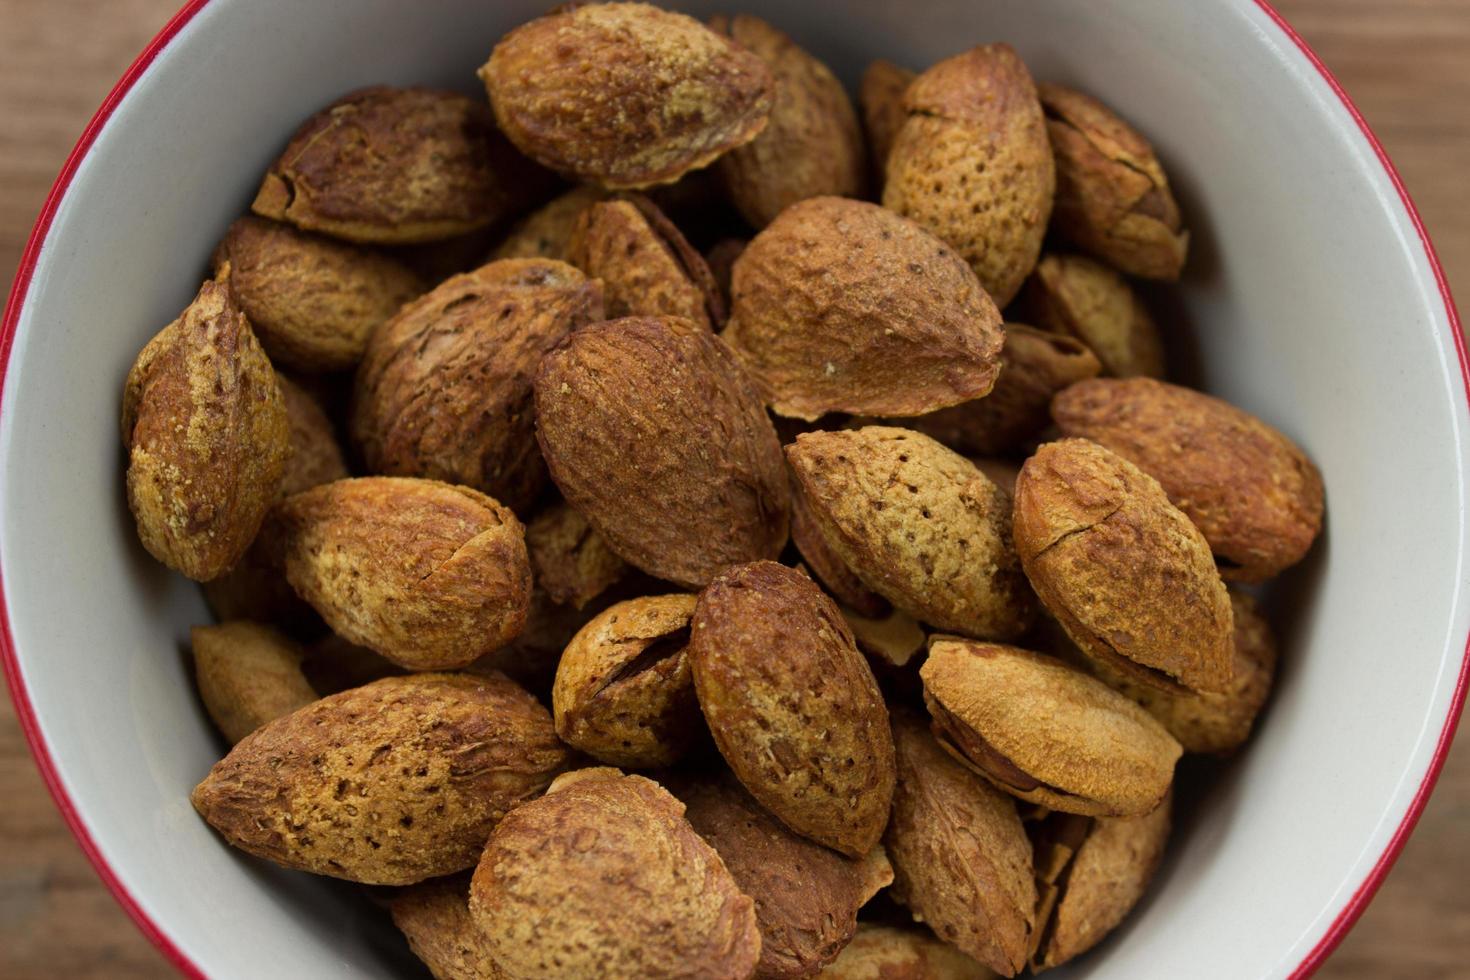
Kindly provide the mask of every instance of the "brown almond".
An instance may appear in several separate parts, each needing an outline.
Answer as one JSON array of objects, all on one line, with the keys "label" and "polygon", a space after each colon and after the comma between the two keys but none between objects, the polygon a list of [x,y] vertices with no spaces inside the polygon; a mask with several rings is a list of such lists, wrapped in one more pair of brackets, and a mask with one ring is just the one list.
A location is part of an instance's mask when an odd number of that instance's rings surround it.
[{"label": "brown almond", "polygon": [[814,576],[840,605],[864,617],[877,618],[885,616],[892,608],[886,599],[871,590],[847,566],[826,541],[811,511],[804,495],[794,490],[792,496],[791,533],[792,542]]},{"label": "brown almond", "polygon": [[879,58],[869,64],[862,75],[859,92],[859,100],[870,156],[870,163],[880,190],[886,177],[887,161],[898,132],[908,117],[904,104],[904,94],[917,75],[914,71]]},{"label": "brown almond", "polygon": [[603,283],[607,318],[668,315],[686,318],[712,330],[724,322],[724,301],[705,261],[648,197],[628,195],[616,199],[592,204],[575,220],[567,249],[568,261]]},{"label": "brown almond", "polygon": [[388,678],[322,699],[270,723],[241,741],[193,791],[194,808],[233,846],[286,867],[369,884],[403,885],[473,867],[492,828],[510,809],[539,794],[568,760],[544,708],[508,679],[432,673]]},{"label": "brown almond", "polygon": [[212,626],[198,626],[191,628],[191,645],[197,685],[208,714],[231,745],[260,727],[318,699],[301,670],[302,651],[298,645],[272,628],[243,620]]},{"label": "brown almond", "polygon": [[1165,372],[1164,352],[1159,330],[1138,294],[1121,275],[1104,265],[1080,255],[1049,254],[1040,261],[1022,299],[1028,315],[1042,329],[1076,338],[1092,350],[1102,365],[1104,374],[1120,377],[1140,376],[1161,377]]},{"label": "brown almond", "polygon": [[970,265],[998,307],[1008,305],[1036,263],[1052,209],[1055,173],[1042,111],[1031,76],[1017,53],[1008,44],[989,44],[941,61],[917,77],[903,95],[907,116],[888,155],[883,205],[919,223],[955,248]]},{"label": "brown almond", "polygon": [[725,154],[714,166],[734,206],[753,228],[762,228],[793,203],[816,196],[864,197],[866,166],[862,137],[854,107],[843,86],[827,66],[796,44],[788,35],[763,20],[749,15],[717,16],[711,19],[710,28],[763,59],[775,80],[768,127],[752,141]]},{"label": "brown almond", "polygon": [[1013,647],[942,637],[930,639],[929,655],[920,671],[936,737],[946,749],[1010,795],[1060,811],[1090,815],[1135,816],[1151,812],[1168,792],[1181,747],[1151,715],[1095,678],[1056,660]]},{"label": "brown almond", "polygon": [[1178,280],[1187,252],[1189,238],[1163,169],[1148,141],[1102,103],[1088,95],[1062,86],[1044,83],[1037,87],[1056,164],[1056,199],[1053,224],[1067,238],[1126,274],[1153,279]]},{"label": "brown almond", "polygon": [[1068,336],[1045,332],[1020,324],[1006,324],[1000,375],[990,395],[909,420],[908,425],[967,455],[990,455],[1016,452],[1039,437],[1047,425],[1052,396],[1073,383],[1097,376],[1102,368],[1096,356],[1083,343]]},{"label": "brown almond", "polygon": [[794,834],[766,812],[737,782],[728,778],[705,778],[672,788],[687,808],[685,815],[695,830],[718,852],[741,891],[752,897],[762,942],[755,977],[776,980],[812,976],[834,960],[856,933],[858,909],[893,880],[892,869],[880,844],[861,859],[849,858]]},{"label": "brown almond", "polygon": [[1320,473],[1303,451],[1286,436],[1253,415],[1212,396],[1174,385],[1142,378],[1125,380],[1095,380],[1073,386],[1057,395],[1051,413],[1064,435],[1088,438],[1122,456],[1159,481],[1171,501],[1193,521],[1210,544],[1223,578],[1261,583],[1302,559],[1322,528],[1325,491]]},{"label": "brown almond", "polygon": [[1003,336],[999,313],[961,257],[918,225],[874,204],[825,196],[806,200],[786,210],[750,243],[733,267],[731,318],[723,336],[757,380],[777,414],[812,420],[832,411],[888,416],[918,415],[987,394],[997,380]]},{"label": "brown almond", "polygon": [[761,59],[687,16],[640,3],[614,3],[563,6],[510,32],[498,43],[480,72],[500,127],[525,154],[556,171],[612,189],[637,188],[672,182],[759,135],[771,110],[773,80]]},{"label": "brown almond", "polygon": [[580,609],[623,577],[628,568],[580,513],[563,502],[557,502],[540,511],[526,526],[526,540],[534,581],[554,602]]},{"label": "brown almond", "polygon": [[946,942],[1009,978],[1019,972],[1026,963],[1037,895],[1032,869],[1032,849],[1011,797],[1001,793],[945,753],[918,717],[905,713],[895,717],[893,731],[899,776],[892,817],[883,840],[895,873],[894,895]]},{"label": "brown almond", "polygon": [[277,380],[284,402],[288,421],[291,452],[281,483],[279,495],[283,497],[349,476],[346,463],[332,423],[315,396],[283,375],[277,374]]},{"label": "brown almond", "polygon": [[700,707],[722,754],[744,787],[789,829],[851,857],[862,857],[877,843],[887,819],[894,778],[893,751],[884,702],[871,671],[834,603],[804,574],[772,562],[757,562],[729,569],[701,592],[692,623],[690,655]]},{"label": "brown almond", "polygon": [[437,479],[482,490],[523,514],[546,484],[545,467],[536,444],[532,384],[542,356],[576,328],[602,318],[601,287],[568,264],[553,260],[516,259],[492,262],[472,272],[454,277],[402,310],[373,336],[356,375],[351,433],[369,469],[382,474]]},{"label": "brown almond", "polygon": [[1205,539],[1188,517],[1171,504],[1158,482],[1112,451],[1084,439],[1067,439],[1043,445],[1023,466],[1015,488],[1014,541],[1027,575],[1041,601],[1083,651],[1137,681],[1167,690],[1225,692],[1232,679],[1232,608]]},{"label": "brown almond", "polygon": [[515,810],[495,828],[471,883],[470,911],[501,969],[519,980],[558,980],[563,977],[639,977],[648,980],[733,980],[750,976],[759,956],[760,940],[752,899],[742,893],[716,851],[701,839],[683,816],[684,806],[654,781],[608,769],[583,769],[558,778],[544,797]]},{"label": "brown almond", "polygon": [[687,650],[696,597],[687,593],[638,598],[615,604],[591,620],[568,643],[560,659],[552,692],[552,704],[558,735],[570,745],[605,763],[633,768],[652,768],[672,765],[698,742],[702,727]]},{"label": "brown almond", "polygon": [[413,670],[461,667],[514,639],[524,625],[532,586],[521,524],[507,507],[473,490],[427,480],[373,477],[335,481],[289,498],[280,505],[285,573],[291,584],[338,634]]},{"label": "brown almond", "polygon": [[567,502],[583,514],[617,555],[645,572],[687,588],[700,588],[728,565],[777,555],[786,543],[790,495],[775,432],[753,389],[724,343],[693,322],[666,318],[622,318],[578,330],[543,358],[535,383],[538,440],[552,476]]},{"label": "brown almond", "polygon": [[224,266],[215,280],[206,281],[182,315],[163,329],[141,350],[126,379],[122,409],[122,435],[127,456],[126,493],[141,541],[153,557],[193,579],[204,582],[224,574],[243,557],[276,497],[291,449],[286,407],[273,369],[229,290],[230,267]]},{"label": "brown almond", "polygon": [[803,434],[786,451],[799,488],[827,544],[866,585],[915,618],[940,628],[987,638],[1011,638],[1023,633],[1034,616],[1035,603],[1011,542],[1010,499],[967,460],[919,432],[870,425],[861,429]]},{"label": "brown almond", "polygon": [[835,961],[818,975],[826,980],[993,980],[994,972],[948,944],[919,929],[902,929],[862,922],[852,940]]},{"label": "brown almond", "polygon": [[230,289],[274,364],[307,372],[348,370],[357,364],[374,329],[427,287],[420,277],[400,262],[374,251],[299,231],[293,226],[251,215],[233,222],[213,256],[216,271],[227,261],[232,269]]},{"label": "brown almond", "polygon": [[394,923],[404,935],[412,951],[425,965],[436,980],[508,980],[507,976],[494,962],[488,943],[480,933],[470,914],[468,904],[469,876],[456,875],[411,886],[400,890],[389,899],[388,906]]},{"label": "brown almond", "polygon": [[574,222],[588,206],[606,199],[608,193],[600,188],[588,185],[581,185],[563,193],[520,221],[499,244],[491,255],[492,260],[515,258],[539,258],[566,261]]}]

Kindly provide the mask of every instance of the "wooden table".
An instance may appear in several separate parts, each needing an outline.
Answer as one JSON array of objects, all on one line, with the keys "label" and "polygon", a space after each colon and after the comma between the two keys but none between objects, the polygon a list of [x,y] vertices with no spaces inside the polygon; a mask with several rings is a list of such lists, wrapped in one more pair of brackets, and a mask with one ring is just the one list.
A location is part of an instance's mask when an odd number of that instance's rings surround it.
[{"label": "wooden table", "polygon": [[[1470,303],[1470,196],[1470,0],[1279,0],[1278,6],[1331,66],[1386,144],[1414,195],[1462,302]],[[122,70],[180,3],[172,0],[0,0],[0,281],[8,282],[46,191],[80,129]],[[8,699],[0,697],[0,975],[11,980],[161,978],[171,974],[162,957],[144,941],[102,887],[55,812],[18,731]],[[1470,977],[1470,888],[1462,882],[1470,867],[1470,751],[1462,743],[1452,755],[1417,832],[1373,905],[1319,976],[1328,979]]]}]

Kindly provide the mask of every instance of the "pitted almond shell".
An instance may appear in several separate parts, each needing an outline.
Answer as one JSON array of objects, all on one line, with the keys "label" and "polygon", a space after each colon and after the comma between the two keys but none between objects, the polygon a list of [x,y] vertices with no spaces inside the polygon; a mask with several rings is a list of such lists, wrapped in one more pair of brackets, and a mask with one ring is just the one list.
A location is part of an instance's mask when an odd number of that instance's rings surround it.
[{"label": "pitted almond shell", "polygon": [[1302,559],[1322,528],[1325,488],[1319,471],[1297,444],[1255,416],[1214,397],[1175,385],[1141,378],[1125,380],[1094,380],[1075,385],[1056,395],[1051,413],[1064,435],[1087,438],[1114,451],[1159,481],[1171,500],[1204,533],[1224,578],[1252,582],[1262,582]]},{"label": "pitted almond shell", "polygon": [[638,3],[565,5],[510,32],[497,45],[480,72],[500,126],[523,153],[562,174],[614,189],[631,189],[672,182],[753,139],[765,128],[772,104],[773,79],[761,59],[685,15]]},{"label": "pitted almond shell", "polygon": [[285,573],[292,586],[340,635],[413,670],[458,668],[513,640],[525,624],[532,583],[521,524],[507,507],[473,489],[420,479],[369,477],[336,481],[288,498],[279,505]]},{"label": "pitted almond shell", "polygon": [[546,472],[535,438],[532,384],[542,356],[576,328],[603,319],[602,293],[599,285],[565,262],[539,259],[499,260],[450,279],[407,306],[375,333],[356,374],[351,434],[369,469],[375,473],[433,479],[481,490],[524,514],[545,486]]},{"label": "pitted almond shell", "polygon": [[1024,465],[1017,480],[1014,509],[1014,541],[1027,575],[1039,598],[1083,652],[1137,681],[1171,691],[1224,692],[1232,678],[1232,616],[1228,595],[1203,534],[1169,500],[1157,481],[1120,456],[1086,439],[1065,439],[1042,446]]},{"label": "pitted almond shell", "polygon": [[984,287],[1000,308],[1011,301],[1036,262],[1052,209],[1055,176],[1052,153],[1033,80],[1017,53],[1006,43],[977,47],[933,65],[910,84],[903,98],[908,117],[896,135],[888,160],[883,205],[919,223],[949,244],[970,264]]},{"label": "pitted almond shell", "polygon": [[987,638],[1014,638],[1026,630],[1035,614],[1035,602],[1011,542],[1010,499],[967,460],[924,435],[905,429],[870,426],[860,429],[802,434],[786,451],[800,490],[825,541],[864,584],[916,619],[939,628]]},{"label": "pitted almond shell", "polygon": [[723,298],[703,257],[691,245],[651,200],[641,195],[627,195],[589,205],[574,222],[567,249],[568,261],[602,283],[607,318],[666,315],[685,318],[712,330],[723,324],[725,313]]},{"label": "pitted almond shell", "polygon": [[475,925],[468,908],[469,875],[456,875],[451,877],[432,880],[396,891],[387,902],[394,925],[403,933],[411,949],[437,980],[508,980],[507,976],[495,963],[488,944]]},{"label": "pitted almond shell", "polygon": [[543,509],[526,526],[526,539],[529,557],[535,583],[553,602],[581,609],[623,577],[629,569],[580,513],[563,502],[556,502]]},{"label": "pitted almond shell", "polygon": [[1088,815],[1140,815],[1152,811],[1168,791],[1181,747],[1145,710],[1096,679],[1056,660],[1013,647],[938,636],[930,640],[929,655],[920,671],[936,737],[945,748],[1013,796],[1060,811]]},{"label": "pitted almond shell", "polygon": [[865,922],[860,924],[852,940],[834,962],[818,975],[826,980],[993,980],[994,972],[921,928],[899,928]]},{"label": "pitted almond shell", "polygon": [[551,191],[551,176],[516,153],[497,129],[488,106],[446,89],[376,87],[361,89],[333,102],[303,123],[266,175],[251,207],[255,214],[357,243],[412,244],[451,238],[502,220]]},{"label": "pitted almond shell", "polygon": [[318,697],[301,671],[302,650],[295,642],[268,626],[242,619],[213,626],[196,626],[191,629],[191,645],[197,688],[211,718],[230,744],[234,744],[263,725],[315,701]]},{"label": "pitted almond shell", "polygon": [[718,852],[741,890],[754,899],[756,917],[761,936],[761,954],[755,976],[783,980],[811,976],[833,961],[856,933],[858,909],[893,880],[892,868],[880,844],[860,859],[848,858],[791,832],[762,808],[736,781],[726,776],[688,780],[671,788],[686,806],[686,817],[697,832]]},{"label": "pitted almond shell", "polygon": [[1047,130],[1056,161],[1056,203],[1053,222],[1063,235],[1123,273],[1145,278],[1177,280],[1186,257],[1189,239],[1165,174],[1149,142],[1102,103],[1084,93],[1055,84],[1039,84],[1037,92],[1047,118]]},{"label": "pitted almond shell", "polygon": [[894,895],[946,942],[1009,978],[1025,967],[1037,898],[1032,849],[1011,797],[1001,793],[943,751],[918,716],[905,712],[894,717],[894,740],[899,769],[892,816],[883,841],[895,874]]},{"label": "pitted almond shell", "polygon": [[922,227],[874,204],[824,196],[794,204],[751,241],[733,267],[731,320],[723,336],[758,382],[777,414],[813,420],[831,411],[887,416],[913,416],[987,394],[995,383],[1003,340],[999,313],[962,259]]},{"label": "pitted almond shell", "polygon": [[735,567],[718,576],[700,595],[691,626],[690,656],[699,703],[719,750],[741,783],[762,805],[794,832],[854,858],[868,854],[883,832],[893,791],[894,763],[886,707],[874,677],[835,604],[802,572],[765,560]]},{"label": "pitted almond shell", "polygon": [[613,605],[586,624],[570,641],[561,656],[552,692],[552,706],[558,734],[566,743],[606,763],[633,768],[652,768],[672,765],[700,741],[702,723],[689,663],[690,618],[694,612],[696,597],[687,593],[636,598]]},{"label": "pitted almond shell", "polygon": [[140,352],[126,379],[122,408],[122,436],[128,459],[125,481],[128,501],[143,545],[155,558],[196,581],[208,581],[224,574],[244,556],[277,495],[291,449],[287,413],[275,372],[229,291],[230,266],[225,263],[214,280],[207,281],[179,318],[160,331]]},{"label": "pitted almond shell", "polygon": [[752,899],[743,894],[716,851],[701,839],[683,816],[684,806],[658,784],[641,776],[626,776],[613,768],[575,770],[557,779],[545,796],[515,810],[495,828],[472,880],[469,910],[498,964],[510,977],[552,980],[568,976],[708,980],[750,976],[759,957],[760,941]]},{"label": "pitted almond shell", "polygon": [[587,207],[607,198],[608,192],[592,185],[581,185],[563,193],[523,219],[507,234],[491,255],[492,260],[512,258],[540,258],[567,261],[573,226],[578,218]]},{"label": "pitted almond shell", "polygon": [[870,157],[870,164],[880,192],[886,175],[887,160],[898,131],[907,119],[907,111],[904,106],[904,94],[918,73],[882,59],[869,63],[860,80],[859,101]]},{"label": "pitted almond shell", "polygon": [[856,112],[843,86],[827,66],[796,44],[790,37],[767,22],[749,15],[712,17],[710,27],[764,60],[774,78],[773,97],[768,125],[756,139],[725,154],[714,166],[733,205],[753,228],[761,229],[793,203],[816,196],[864,197],[867,163]]},{"label": "pitted almond shell", "polygon": [[1106,375],[1161,377],[1165,370],[1163,346],[1158,327],[1135,290],[1120,274],[1101,263],[1080,255],[1056,253],[1044,256],[1029,281],[1023,301],[1028,316],[1045,330],[1077,338],[1094,352]]},{"label": "pitted almond shell", "polygon": [[405,885],[473,867],[494,824],[514,807],[539,794],[567,761],[566,751],[556,739],[549,714],[529,694],[505,678],[427,673],[385,679],[322,699],[270,723],[242,740],[193,792],[193,807],[233,846],[286,867],[369,884]]},{"label": "pitted almond shell", "polygon": [[535,383],[538,440],[554,481],[568,503],[583,514],[618,556],[648,573],[687,588],[700,588],[728,565],[776,556],[786,544],[789,515],[789,487],[774,429],[751,385],[724,343],[691,321],[665,317],[618,319],[579,329],[543,358]]},{"label": "pitted almond shell", "polygon": [[791,533],[792,542],[815,578],[841,606],[862,616],[875,619],[885,616],[893,607],[884,598],[866,587],[827,543],[810,509],[805,496],[793,487],[792,502]]}]

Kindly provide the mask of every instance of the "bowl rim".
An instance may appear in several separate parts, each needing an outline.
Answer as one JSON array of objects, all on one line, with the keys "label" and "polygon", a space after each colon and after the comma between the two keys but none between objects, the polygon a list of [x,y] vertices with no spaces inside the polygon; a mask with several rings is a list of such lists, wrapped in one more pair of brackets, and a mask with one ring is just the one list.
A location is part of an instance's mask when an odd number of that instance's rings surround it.
[{"label": "bowl rim", "polygon": [[[174,943],[162,924],[151,918],[101,853],[84,818],[60,778],[22,677],[10,624],[4,584],[0,578],[0,662],[21,729],[46,786],[72,834],[108,890],[148,940],[186,977],[205,979],[207,975]],[[135,58],[99,106],[70,152],[48,194],[24,248],[0,324],[0,406],[18,324],[43,245],[78,167],[122,100],[179,32],[212,0],[188,0]],[[1436,784],[1454,738],[1470,686],[1470,639],[1468,635],[1460,668],[1432,756],[1415,793],[1383,851],[1311,949],[1289,975],[1292,980],[1309,977],[1326,961],[1363,913],[1388,874],[1413,831]],[[1466,397],[1470,402],[1470,361],[1460,320],[1444,270],[1412,198],[1381,142],[1345,90],[1312,48],[1268,0],[1251,0],[1300,52],[1337,97],[1373,151],[1393,187],[1418,238],[1446,312]]]}]

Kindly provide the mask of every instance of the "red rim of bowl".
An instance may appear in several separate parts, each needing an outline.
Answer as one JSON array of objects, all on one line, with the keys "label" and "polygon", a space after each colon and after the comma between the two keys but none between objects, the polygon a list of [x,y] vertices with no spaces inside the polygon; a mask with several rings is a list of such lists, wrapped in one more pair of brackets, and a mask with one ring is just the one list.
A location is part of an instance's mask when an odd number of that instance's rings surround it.
[{"label": "red rim of bowl", "polygon": [[[40,728],[22,680],[0,580],[0,656],[21,727],[47,787],[73,835],[106,886],[145,936],[187,977],[205,978],[204,972],[177,947],[158,922],[152,919],[108,864],[62,782]],[[69,155],[47,197],[24,250],[0,327],[0,397],[3,393],[9,358],[22,308],[42,246],[60,204],[80,164],[119,103],[167,45],[211,0],[189,0],[136,58],[104,100]],[[1293,980],[1308,977],[1320,967],[1356,922],[1386,877],[1418,821],[1439,776],[1452,743],[1470,683],[1470,640],[1469,636],[1456,685],[1432,758],[1414,797],[1382,854],[1319,940],[1290,975]],[[1341,85],[1306,42],[1266,0],[1254,1],[1321,75],[1353,119],[1380,162],[1397,193],[1421,243],[1445,307],[1467,395],[1470,400],[1470,366],[1460,321],[1443,269],[1416,208],[1383,146]]]}]

